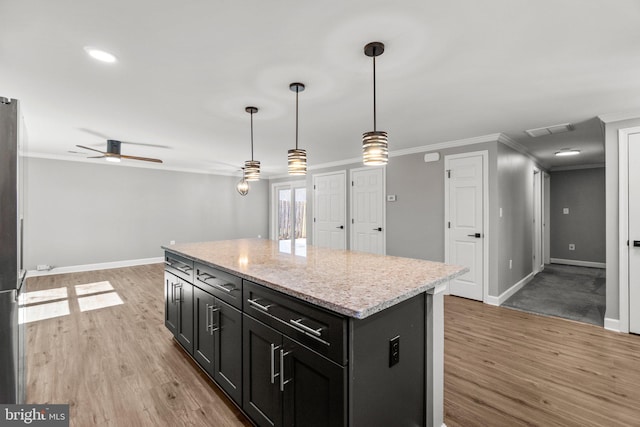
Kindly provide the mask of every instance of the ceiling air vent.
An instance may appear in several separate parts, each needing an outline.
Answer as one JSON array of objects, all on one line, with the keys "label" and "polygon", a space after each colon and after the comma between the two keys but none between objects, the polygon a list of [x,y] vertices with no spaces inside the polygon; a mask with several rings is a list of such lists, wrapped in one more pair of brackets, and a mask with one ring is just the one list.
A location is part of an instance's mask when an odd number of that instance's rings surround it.
[{"label": "ceiling air vent", "polygon": [[554,134],[562,133],[571,131],[575,130],[575,126],[570,123],[561,124],[555,125],[539,128],[526,130],[525,132],[531,137],[537,137]]}]

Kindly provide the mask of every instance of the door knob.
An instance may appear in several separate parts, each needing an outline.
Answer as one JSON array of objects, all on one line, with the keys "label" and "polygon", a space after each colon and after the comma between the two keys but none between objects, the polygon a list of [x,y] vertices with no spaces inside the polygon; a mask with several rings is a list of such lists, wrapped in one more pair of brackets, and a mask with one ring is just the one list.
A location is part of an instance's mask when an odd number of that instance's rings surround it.
[{"label": "door knob", "polygon": [[338,229],[344,229],[344,225],[342,225],[340,226],[335,227]]},{"label": "door knob", "polygon": [[381,232],[382,231],[382,227],[377,227],[379,228],[374,228],[373,231],[377,231]]},{"label": "door knob", "polygon": [[476,233],[474,234],[469,234],[468,237],[482,238],[480,237],[482,237],[481,233]]}]

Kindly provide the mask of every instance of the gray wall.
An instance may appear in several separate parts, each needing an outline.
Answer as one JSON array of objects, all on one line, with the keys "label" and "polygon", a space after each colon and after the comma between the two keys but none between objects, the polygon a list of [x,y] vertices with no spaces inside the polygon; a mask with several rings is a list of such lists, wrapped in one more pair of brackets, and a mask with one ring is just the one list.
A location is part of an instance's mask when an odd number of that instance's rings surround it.
[{"label": "gray wall", "polygon": [[[498,250],[497,265],[498,275],[498,286],[491,295],[500,295],[533,271],[533,181],[535,164],[531,159],[503,144],[498,144],[497,174],[498,190],[498,204],[494,208],[492,215],[497,218]],[[501,218],[499,214],[499,207],[504,212]],[[512,268],[508,266],[512,259]]]},{"label": "gray wall", "polygon": [[[551,236],[551,258],[605,263],[606,259],[605,210],[605,168],[592,168],[576,170],[551,172],[551,215],[550,220]],[[575,244],[575,251],[569,251],[569,243]],[[563,208],[569,208],[569,214],[563,214]]]},{"label": "gray wall", "polygon": [[27,268],[33,270],[39,263],[60,267],[156,257],[163,255],[160,246],[170,241],[185,242],[261,236],[268,239],[268,184],[264,181],[252,183],[250,193],[243,198],[234,189],[238,178],[213,175],[33,158],[28,158],[26,164],[26,204],[25,256]]},{"label": "gray wall", "polygon": [[[498,142],[489,142],[439,150],[441,157],[438,162],[424,163],[424,153],[419,153],[392,157],[386,167],[386,194],[396,194],[397,202],[386,202],[386,247],[388,255],[400,256],[444,262],[444,155],[487,150],[489,155],[489,228],[487,232],[489,241],[489,295],[496,297],[532,272],[533,262],[532,220],[533,216],[533,162],[526,156]],[[307,176],[308,202],[310,206],[308,224],[312,224],[313,201],[312,178],[314,174],[342,170],[348,170],[362,167],[361,163],[311,170]],[[297,180],[292,178],[271,179],[269,184]],[[499,218],[499,207],[503,207],[503,218]],[[513,259],[513,268],[509,269],[509,259]],[[349,194],[347,182],[347,207]]]}]

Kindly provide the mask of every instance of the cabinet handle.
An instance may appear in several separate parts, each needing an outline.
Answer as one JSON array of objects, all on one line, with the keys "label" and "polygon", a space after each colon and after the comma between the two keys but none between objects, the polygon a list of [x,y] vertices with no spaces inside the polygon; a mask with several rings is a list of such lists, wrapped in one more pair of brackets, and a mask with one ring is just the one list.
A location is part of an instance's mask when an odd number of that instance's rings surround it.
[{"label": "cabinet handle", "polygon": [[178,290],[179,297],[175,297],[174,295],[174,302],[182,302],[182,284],[180,283],[178,283],[174,286],[179,289]]},{"label": "cabinet handle", "polygon": [[247,299],[248,303],[253,307],[261,310],[265,312],[268,312],[270,307],[273,305],[271,304],[265,306],[258,303],[257,300]]},{"label": "cabinet handle", "polygon": [[301,318],[300,318],[296,320],[290,319],[290,323],[306,332],[318,337],[321,337],[321,332],[323,328],[313,329],[301,323],[303,319]]},{"label": "cabinet handle", "polygon": [[[279,346],[274,345],[276,344],[271,343],[270,348],[270,378],[271,384],[275,384],[275,378],[281,373],[275,373],[275,351],[281,347]],[[281,366],[281,371],[282,369],[282,364]]]},{"label": "cabinet handle", "polygon": [[285,369],[284,360],[285,356],[286,356],[292,353],[292,351],[285,352],[284,349],[280,349],[280,391],[284,393],[284,388],[286,384],[290,382],[293,378],[288,379],[284,381]]},{"label": "cabinet handle", "polygon": [[232,284],[227,284],[233,286],[230,288],[228,288],[222,285],[216,284],[218,283],[210,283],[206,282],[210,285],[225,292],[230,293],[236,289],[234,285]]},{"label": "cabinet handle", "polygon": [[170,301],[171,303],[175,303],[175,283],[171,283],[171,288]]},{"label": "cabinet handle", "polygon": [[[210,335],[212,335],[217,331],[220,329],[220,310],[218,306],[212,305],[211,308],[211,322]],[[214,313],[217,313],[217,321],[214,325]]]}]

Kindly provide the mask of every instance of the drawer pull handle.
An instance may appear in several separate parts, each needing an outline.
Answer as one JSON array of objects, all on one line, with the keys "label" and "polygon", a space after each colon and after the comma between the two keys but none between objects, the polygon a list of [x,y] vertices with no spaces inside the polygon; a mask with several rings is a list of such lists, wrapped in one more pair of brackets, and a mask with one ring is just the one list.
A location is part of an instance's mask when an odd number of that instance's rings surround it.
[{"label": "drawer pull handle", "polygon": [[[189,271],[193,269],[186,264],[177,262],[177,261],[172,262],[168,260],[165,260],[165,265],[167,265],[176,269],[186,274],[189,274]],[[176,265],[176,264],[180,264],[181,265]]]},{"label": "drawer pull handle", "polygon": [[[230,283],[227,283],[223,285],[213,282],[215,283],[209,283],[208,281],[212,279],[217,279],[217,277],[212,275],[208,273],[201,273],[198,275],[198,279],[208,284],[209,285],[214,287],[225,292],[230,293],[237,289],[236,288],[234,284]],[[230,288],[225,287],[230,285]]]},{"label": "drawer pull handle", "polygon": [[323,328],[313,329],[303,324],[302,323],[303,318],[300,318],[296,320],[290,319],[290,323],[306,332],[318,337],[321,337],[321,332]]},{"label": "drawer pull handle", "polygon": [[265,312],[269,312],[269,308],[273,305],[272,304],[266,305],[267,306],[259,304],[256,300],[248,299],[248,303],[253,307],[261,310]]},{"label": "drawer pull handle", "polygon": [[[275,378],[281,373],[276,373],[275,370],[275,351],[281,347],[275,345],[275,344],[271,343],[270,346],[270,378],[271,384],[275,384]],[[282,363],[281,365],[280,364],[282,370]]]},{"label": "drawer pull handle", "polygon": [[284,388],[286,384],[290,382],[294,378],[292,378],[285,380],[284,378],[285,374],[284,376],[285,369],[284,360],[285,356],[286,356],[292,353],[292,351],[285,352],[284,349],[280,349],[280,391],[284,393]]}]

